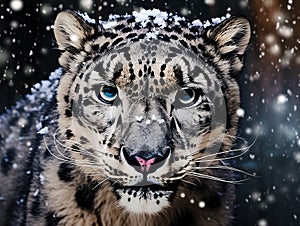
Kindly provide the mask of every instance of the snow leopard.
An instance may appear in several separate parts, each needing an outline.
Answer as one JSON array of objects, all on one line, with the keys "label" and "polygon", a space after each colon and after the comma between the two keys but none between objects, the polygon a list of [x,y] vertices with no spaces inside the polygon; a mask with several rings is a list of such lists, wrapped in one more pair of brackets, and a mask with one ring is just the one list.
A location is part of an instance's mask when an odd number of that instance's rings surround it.
[{"label": "snow leopard", "polygon": [[55,39],[61,53],[59,60],[60,67],[50,75],[49,79],[35,85],[29,94],[0,116],[0,155],[1,159],[0,196],[0,225],[51,225],[128,226],[132,225],[151,226],[184,225],[221,226],[230,225],[234,220],[235,196],[235,175],[226,161],[236,138],[240,97],[238,77],[244,65],[244,56],[249,43],[251,30],[248,20],[241,16],[228,15],[203,22],[199,20],[190,21],[176,14],[152,9],[125,15],[111,15],[107,21],[91,19],[87,14],[75,11],[63,11],[58,14],[53,27]]}]

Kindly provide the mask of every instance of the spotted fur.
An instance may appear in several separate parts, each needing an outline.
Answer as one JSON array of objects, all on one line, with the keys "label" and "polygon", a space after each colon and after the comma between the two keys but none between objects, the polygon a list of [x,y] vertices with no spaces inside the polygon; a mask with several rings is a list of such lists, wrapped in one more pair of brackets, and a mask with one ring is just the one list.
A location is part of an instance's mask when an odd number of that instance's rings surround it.
[{"label": "spotted fur", "polygon": [[[231,222],[234,205],[234,186],[230,182],[234,181],[233,173],[220,167],[224,153],[229,152],[236,135],[237,117],[236,113],[240,102],[236,77],[243,67],[243,59],[250,37],[249,21],[242,17],[232,17],[204,24],[197,21],[191,23],[183,18],[155,10],[124,16],[112,16],[109,21],[95,22],[80,13],[69,11],[59,13],[54,25],[55,38],[62,53],[59,59],[60,67],[49,79],[33,89],[33,94],[28,96],[0,118],[1,183],[0,192],[0,225],[168,225],[204,225],[208,226],[227,225]],[[104,88],[118,93],[113,102],[102,99],[101,92]],[[115,93],[107,93],[109,98]]]}]

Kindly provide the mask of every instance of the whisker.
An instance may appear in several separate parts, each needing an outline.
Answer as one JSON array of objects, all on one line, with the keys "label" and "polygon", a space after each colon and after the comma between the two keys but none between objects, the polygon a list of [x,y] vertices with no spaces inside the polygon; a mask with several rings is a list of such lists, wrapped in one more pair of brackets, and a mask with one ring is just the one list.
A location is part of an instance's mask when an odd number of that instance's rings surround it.
[{"label": "whisker", "polygon": [[[178,176],[174,177],[176,176],[173,177],[169,177],[168,180],[168,181],[172,181],[181,180],[184,176],[185,175],[182,175]],[[181,174],[183,172],[177,172],[177,174]]]},{"label": "whisker", "polygon": [[[81,144],[77,142],[68,140],[61,140],[64,142],[68,142],[68,143],[77,145],[79,149],[81,154],[83,154],[87,156],[94,157],[94,155],[90,153],[87,149],[83,148]],[[59,144],[63,147],[64,147],[70,151],[78,152],[79,151],[74,148],[70,147],[69,147],[65,145],[58,139],[57,139],[55,135],[54,136],[55,141],[59,142],[57,143]]]},{"label": "whisker", "polygon": [[91,189],[93,190],[97,187],[99,186],[106,181],[109,180],[109,177],[108,177],[104,179],[98,183],[96,183],[98,184]]},{"label": "whisker", "polygon": [[200,159],[196,159],[194,162],[202,163],[207,162],[211,162],[224,160],[228,160],[237,158],[242,156],[246,153],[248,152],[248,150],[238,155],[233,156],[229,157],[215,158],[213,159],[201,160],[201,157]]},{"label": "whisker", "polygon": [[[60,140],[55,137],[56,134],[54,134],[54,142],[56,149],[60,155],[66,159],[66,160],[70,160],[74,165],[75,163],[79,166],[102,166],[105,164],[100,164],[97,162],[92,162],[90,159],[89,161],[83,160],[76,160],[70,157],[64,155],[60,150],[56,143],[57,143],[64,148],[69,151],[74,151],[78,152],[78,150],[67,146],[63,144]],[[70,144],[75,144],[79,146],[80,154],[83,155],[90,157],[97,158],[100,160],[102,159],[97,157],[99,156],[96,156],[88,151],[88,150],[83,148],[82,145],[76,142],[68,140],[65,141],[72,143]]]},{"label": "whisker", "polygon": [[55,135],[53,135],[54,140],[54,144],[55,148],[57,151],[64,159],[69,160],[74,160],[72,158],[65,155],[61,152],[59,146],[58,148],[57,144],[60,144],[56,138],[55,139]]},{"label": "whisker", "polygon": [[[243,155],[249,151],[249,150],[254,144],[256,140],[255,140],[248,146],[244,147],[235,149],[231,149],[227,151],[217,152],[217,153],[205,155],[201,157],[197,158],[194,159],[196,160],[200,160],[210,157],[216,156],[216,155],[232,153],[243,151],[242,153],[235,156],[231,156],[217,159],[209,160],[206,161],[210,161],[221,160],[237,158]],[[205,160],[202,161],[205,162]]]},{"label": "whisker", "polygon": [[216,166],[200,167],[193,167],[192,169],[198,170],[213,169],[231,170],[232,171],[237,172],[253,177],[257,177],[257,176],[247,172],[233,167],[227,166],[216,165]]},{"label": "whisker", "polygon": [[117,180],[113,182],[112,185],[113,187],[116,183],[120,183],[120,180]]},{"label": "whisker", "polygon": [[[99,165],[95,162],[88,161],[84,160],[79,160],[69,157],[65,155],[61,152],[59,146],[58,148],[57,143],[60,144],[57,139],[54,142],[56,149],[60,155],[64,158],[66,159],[64,160],[71,161],[74,165],[81,166],[97,166]],[[66,148],[69,152],[70,150],[70,148],[64,145],[62,147]]]},{"label": "whisker", "polygon": [[53,153],[49,147],[46,140],[45,136],[43,137],[45,146],[48,152],[55,158],[59,160],[64,162],[73,163],[73,159],[72,161],[69,159],[62,158]]},{"label": "whisker", "polygon": [[[241,151],[246,150],[246,152],[244,154],[254,145],[257,139],[257,137],[255,137],[255,138],[251,144],[247,146],[235,149],[231,149],[227,151],[219,152],[213,154],[205,155],[201,157],[200,158],[200,159],[205,158],[211,157],[217,155],[221,154],[225,154],[237,152]],[[237,136],[236,137],[228,134],[225,134],[225,136],[226,136],[239,139],[245,142],[246,144],[247,142],[244,138]],[[191,155],[194,155],[199,153],[199,151],[194,151],[196,152],[191,153]]]},{"label": "whisker", "polygon": [[68,163],[73,165],[87,167],[102,166],[96,162],[90,162],[81,160],[76,160],[72,158],[66,156],[62,154],[56,144],[56,141],[54,141],[54,144],[56,149],[61,156],[56,155],[49,147],[47,143],[46,137],[44,137],[44,143],[47,150],[52,156],[60,161]]},{"label": "whisker", "polygon": [[54,142],[55,149],[57,150],[61,157],[62,157],[66,160],[72,160],[72,159],[66,156],[61,152],[60,151],[58,147],[57,146],[57,140],[55,136],[57,134],[58,128],[54,134],[52,134],[52,135]]},{"label": "whisker", "polygon": [[195,183],[185,180],[181,178],[180,180],[186,183],[193,185],[197,187],[197,185]]},{"label": "whisker", "polygon": [[191,172],[187,172],[186,174],[191,176],[195,176],[200,178],[213,180],[216,181],[228,183],[233,184],[240,184],[248,180],[249,179],[244,179],[235,181],[231,180],[227,180],[222,178],[214,177],[216,176],[207,175],[199,173]]},{"label": "whisker", "polygon": [[[240,136],[235,135],[237,136],[234,136],[227,133],[224,135],[231,138],[234,138],[236,140],[240,140],[244,142],[245,145],[246,143],[247,145],[248,141],[246,141],[246,139]],[[253,142],[255,143],[258,137],[258,135],[256,135]]]}]

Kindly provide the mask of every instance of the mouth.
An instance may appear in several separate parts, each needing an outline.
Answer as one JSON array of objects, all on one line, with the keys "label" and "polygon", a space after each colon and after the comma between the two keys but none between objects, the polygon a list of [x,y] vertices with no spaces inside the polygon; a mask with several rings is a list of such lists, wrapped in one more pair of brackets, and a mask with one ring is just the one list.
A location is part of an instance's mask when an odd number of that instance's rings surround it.
[{"label": "mouth", "polygon": [[114,186],[116,192],[118,193],[127,194],[128,196],[132,196],[133,198],[150,199],[154,198],[155,199],[158,197],[162,197],[163,195],[170,194],[174,193],[175,189],[175,187],[173,186],[167,186],[169,187],[154,184],[141,186],[135,185],[137,186],[123,186],[120,184],[116,183]]},{"label": "mouth", "polygon": [[169,206],[169,201],[172,195],[175,191],[175,187],[173,185],[169,186],[162,186],[153,184],[145,186],[123,186],[119,184],[114,184],[114,188],[120,205],[130,212],[137,213],[146,213],[151,214],[156,213],[160,211],[165,207]]}]

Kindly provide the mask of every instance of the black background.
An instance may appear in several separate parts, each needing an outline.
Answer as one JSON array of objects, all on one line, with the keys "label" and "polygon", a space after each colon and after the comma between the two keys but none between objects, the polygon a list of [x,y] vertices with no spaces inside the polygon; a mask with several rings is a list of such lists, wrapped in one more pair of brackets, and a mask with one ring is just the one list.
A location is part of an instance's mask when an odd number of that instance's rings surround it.
[{"label": "black background", "polygon": [[[240,14],[249,18],[253,30],[251,44],[247,52],[245,69],[241,75],[240,82],[242,93],[242,108],[245,112],[240,122],[240,136],[253,145],[249,151],[235,162],[239,168],[255,174],[259,176],[237,186],[238,199],[237,204],[238,209],[234,225],[245,226],[273,226],[300,225],[300,185],[299,180],[300,170],[300,129],[299,124],[300,56],[299,52],[300,44],[300,2],[295,0],[246,0],[226,1],[216,0],[138,1],[134,0],[102,1],[82,0],[56,1],[28,1],[14,0],[0,2],[0,112],[4,112],[6,108],[11,106],[16,100],[29,93],[33,84],[48,77],[50,73],[58,67],[57,59],[59,55],[54,39],[52,27],[57,13],[65,9],[71,9],[85,11],[93,18],[107,19],[109,14],[119,14],[130,13],[141,8],[150,9],[156,8],[172,12],[176,12],[189,18],[203,20],[224,15],[228,12],[233,15]],[[19,10],[15,1],[24,3]]]}]

